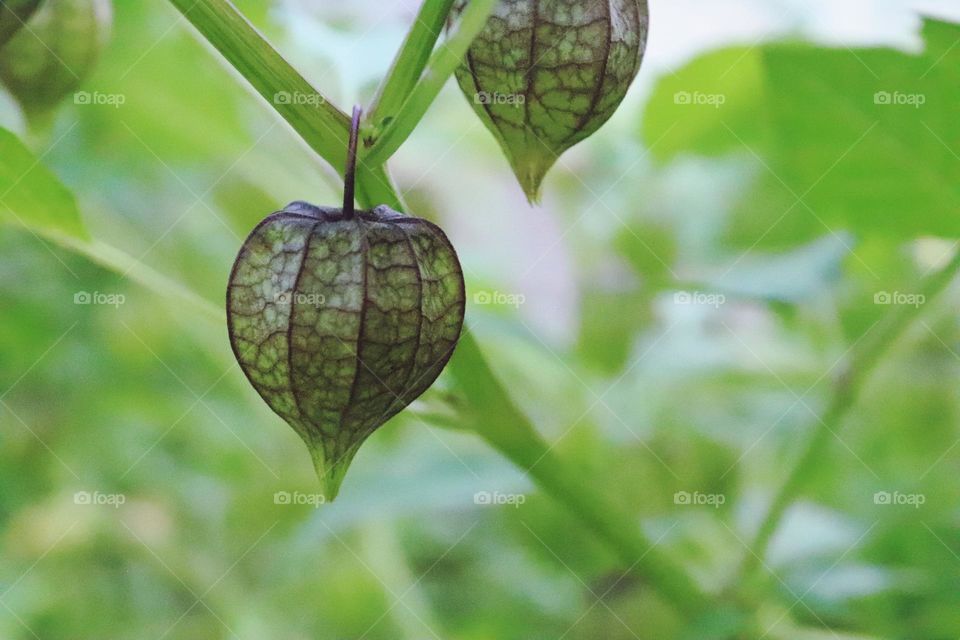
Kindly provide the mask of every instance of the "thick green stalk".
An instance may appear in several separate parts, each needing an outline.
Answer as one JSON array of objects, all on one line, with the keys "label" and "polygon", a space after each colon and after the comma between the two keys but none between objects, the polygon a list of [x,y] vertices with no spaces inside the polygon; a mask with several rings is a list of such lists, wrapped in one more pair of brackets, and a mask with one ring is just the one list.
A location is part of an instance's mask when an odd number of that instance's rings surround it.
[{"label": "thick green stalk", "polygon": [[880,323],[859,349],[855,349],[849,362],[837,379],[829,405],[810,435],[801,452],[774,496],[749,547],[750,551],[745,557],[739,575],[748,576],[765,557],[772,537],[787,509],[816,473],[829,448],[831,436],[837,432],[846,416],[856,404],[862,387],[884,355],[897,343],[914,321],[952,281],[960,269],[960,250],[949,263],[938,272],[922,281],[918,291],[925,299],[925,306],[900,305],[894,308]]},{"label": "thick green stalk", "polygon": [[421,77],[455,0],[425,0],[402,46],[369,109],[367,119],[377,127],[383,122],[393,120]]},{"label": "thick green stalk", "polygon": [[[212,46],[218,50],[224,57],[298,134],[315,151],[342,175],[345,168],[350,125],[350,118],[322,95],[276,52],[247,19],[227,0],[169,0]],[[402,207],[402,203],[385,170],[380,166],[364,164],[362,160],[358,172],[366,200],[375,204],[386,204],[394,208]]]},{"label": "thick green stalk", "polygon": [[520,468],[524,469],[545,492],[566,507],[615,552],[623,565],[647,580],[652,588],[669,603],[688,616],[699,617],[710,610],[708,598],[682,567],[661,551],[645,535],[631,516],[625,513],[602,493],[595,490],[583,475],[555,455],[524,414],[513,402],[491,369],[472,334],[464,331],[448,369],[467,399],[469,406],[465,416],[473,430]]},{"label": "thick green stalk", "polygon": [[124,251],[100,240],[87,240],[78,238],[72,235],[45,229],[35,229],[39,235],[77,254],[85,257],[95,264],[129,278],[148,289],[167,297],[181,308],[191,310],[215,323],[226,324],[226,310],[221,306],[216,306],[187,287],[155,271]]},{"label": "thick green stalk", "polygon": [[387,161],[413,132],[439,93],[461,63],[473,41],[485,26],[489,17],[499,0],[471,0],[463,14],[456,33],[441,46],[432,57],[423,75],[393,120],[387,123],[377,139],[364,156],[368,163],[378,165]]}]

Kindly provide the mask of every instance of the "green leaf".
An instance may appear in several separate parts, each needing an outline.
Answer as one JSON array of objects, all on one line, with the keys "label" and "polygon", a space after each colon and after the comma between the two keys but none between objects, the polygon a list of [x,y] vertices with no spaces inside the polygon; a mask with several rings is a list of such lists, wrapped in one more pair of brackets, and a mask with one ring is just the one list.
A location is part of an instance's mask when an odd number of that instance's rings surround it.
[{"label": "green leaf", "polygon": [[[169,0],[183,15],[224,57],[301,137],[316,152],[341,173],[345,167],[347,143],[349,134],[349,118],[311,85],[272,47],[237,9],[227,0]],[[402,203],[383,167],[361,162],[358,168],[358,200],[366,206],[384,204],[402,210]]]},{"label": "green leaf", "polygon": [[19,224],[42,231],[59,231],[78,238],[87,237],[74,197],[31,151],[26,148],[15,135],[0,127],[0,222]]},{"label": "green leaf", "polygon": [[702,276],[702,280],[720,291],[740,297],[792,304],[802,304],[822,294],[824,289],[839,276],[843,259],[849,254],[851,240],[842,236],[827,235],[814,242],[800,246],[790,251],[767,255],[761,252],[752,252],[731,266],[721,268],[719,274],[707,273]]},{"label": "green leaf", "polygon": [[784,224],[799,234],[845,228],[860,233],[907,237],[925,234],[960,236],[960,217],[953,215],[960,207],[960,121],[956,116],[960,87],[954,72],[960,63],[960,26],[929,20],[924,26],[925,50],[916,55],[890,49],[830,49],[796,44],[725,50],[703,57],[659,85],[647,111],[643,134],[660,160],[670,160],[684,152],[712,156],[739,150],[758,157],[789,204],[769,211],[763,229]]},{"label": "green leaf", "polygon": [[725,155],[746,145],[753,147],[765,146],[766,124],[760,116],[765,92],[763,51],[759,48],[731,47],[711,52],[695,60],[676,74],[664,76],[659,82],[646,110],[643,122],[643,135],[655,159],[665,162],[687,153],[711,157]]},{"label": "green leaf", "polygon": [[[859,231],[896,235],[939,234],[952,236],[960,233],[960,157],[960,121],[957,117],[960,89],[955,72],[960,63],[960,48],[954,47],[960,36],[960,26],[928,21],[924,33],[927,45],[924,55],[914,56],[890,50],[826,51],[803,47],[771,48],[764,55],[777,145],[772,156],[776,173],[828,224],[840,221]],[[823,110],[833,115],[823,119]]]}]

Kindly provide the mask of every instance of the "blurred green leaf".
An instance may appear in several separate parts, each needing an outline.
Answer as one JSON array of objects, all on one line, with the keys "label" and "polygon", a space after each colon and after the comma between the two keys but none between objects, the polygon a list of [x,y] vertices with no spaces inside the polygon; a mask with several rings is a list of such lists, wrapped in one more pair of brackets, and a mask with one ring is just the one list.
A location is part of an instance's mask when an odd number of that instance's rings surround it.
[{"label": "blurred green leaf", "polygon": [[840,278],[842,261],[849,253],[852,239],[837,235],[829,235],[788,252],[769,255],[747,255],[731,266],[720,269],[718,273],[707,273],[702,276],[703,281],[724,292],[742,297],[795,304],[808,301],[822,294],[828,285]]},{"label": "blurred green leaf", "polygon": [[763,48],[731,47],[707,53],[691,62],[677,73],[663,76],[646,108],[643,120],[643,136],[656,160],[666,162],[688,152],[711,157],[726,154],[747,145],[754,147],[761,146],[766,139],[765,122],[759,117],[763,104],[765,90]]},{"label": "blurred green leaf", "polygon": [[767,226],[776,226],[790,214],[793,231],[833,229],[834,225],[864,234],[885,234],[896,237],[930,234],[952,236],[960,234],[960,218],[952,214],[960,205],[960,122],[955,116],[960,93],[954,72],[960,62],[960,26],[931,20],[924,24],[925,51],[917,56],[890,49],[826,49],[800,44],[763,46],[752,49],[729,49],[700,58],[675,75],[662,81],[649,105],[643,133],[660,160],[669,160],[685,152],[710,156],[742,149],[757,157],[791,204],[786,211],[768,210]]},{"label": "blurred green leaf", "polygon": [[64,232],[71,236],[82,238],[87,236],[73,196],[48,169],[43,166],[38,158],[22,144],[16,136],[7,130],[0,128],[0,221],[21,224],[28,227]]},{"label": "blurred green leaf", "polygon": [[924,55],[914,56],[890,50],[828,51],[800,47],[772,48],[764,53],[778,145],[771,155],[775,170],[790,190],[804,199],[813,211],[827,222],[840,222],[865,233],[886,233],[896,236],[927,234],[960,235],[960,217],[953,215],[960,206],[960,122],[957,116],[960,93],[955,71],[960,64],[960,26],[930,21],[923,30],[927,45]]}]

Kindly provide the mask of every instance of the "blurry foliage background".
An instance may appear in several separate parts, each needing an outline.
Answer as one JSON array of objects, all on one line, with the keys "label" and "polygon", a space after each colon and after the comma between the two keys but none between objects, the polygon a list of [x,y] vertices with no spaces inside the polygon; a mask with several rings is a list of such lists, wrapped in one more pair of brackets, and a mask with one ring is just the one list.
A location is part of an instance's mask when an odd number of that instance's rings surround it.
[{"label": "blurry foliage background", "polygon": [[[390,166],[414,213],[440,222],[460,252],[472,297],[467,320],[515,397],[558,451],[633,513],[658,543],[715,590],[734,569],[762,505],[822,409],[838,364],[893,306],[917,279],[948,259],[960,226],[960,27],[950,2],[923,5],[947,21],[922,22],[915,6],[893,1],[653,1],[649,52],[634,90],[610,124],[564,157],[546,181],[543,208],[530,209],[494,143],[452,82]],[[445,381],[374,436],[358,455],[335,505],[276,505],[275,492],[311,494],[314,478],[308,456],[294,433],[259,400],[234,363],[223,328],[191,309],[16,226],[4,226],[0,239],[0,638],[671,638],[683,625],[566,513],[478,439],[442,421]],[[341,199],[339,182],[164,1],[116,1],[114,36],[86,90],[124,96],[123,106],[63,104],[48,127],[29,128],[14,102],[0,91],[0,126],[15,132],[43,162],[29,177],[49,197],[25,206],[33,227],[69,225],[70,194],[54,189],[54,175],[76,196],[87,232],[220,306],[228,269],[243,238],[259,219],[295,198],[333,205]],[[759,613],[770,638],[955,638],[960,636],[959,332],[955,292],[929,308],[883,364],[773,543]],[[370,99],[418,4],[244,0],[236,4],[307,78],[342,107]],[[119,306],[73,304],[77,292],[123,295]],[[876,92],[925,96],[924,105],[878,104]],[[477,504],[477,492],[525,497],[521,506]],[[676,492],[723,497],[721,506],[677,504]],[[124,496],[121,506],[78,504],[76,493]],[[922,497],[923,505],[877,504],[876,493]],[[0,144],[8,159],[28,152],[6,136]]]}]

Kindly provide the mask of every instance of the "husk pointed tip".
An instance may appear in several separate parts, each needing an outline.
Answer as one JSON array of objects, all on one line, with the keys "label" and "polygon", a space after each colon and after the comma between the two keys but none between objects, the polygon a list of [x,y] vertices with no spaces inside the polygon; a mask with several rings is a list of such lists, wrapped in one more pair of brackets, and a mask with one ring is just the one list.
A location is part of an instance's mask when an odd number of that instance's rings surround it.
[{"label": "husk pointed tip", "polygon": [[536,152],[528,152],[519,155],[511,163],[515,174],[524,192],[529,203],[534,206],[540,205],[542,197],[542,184],[545,177],[556,161],[558,156]]},{"label": "husk pointed tip", "polygon": [[525,194],[529,205],[536,207],[542,205],[542,195],[539,189],[536,189],[532,191],[525,189]]},{"label": "husk pointed tip", "polygon": [[541,204],[542,196],[542,176],[540,177],[526,180],[522,177],[519,177],[522,188],[526,196],[528,203],[532,206],[538,206]]},{"label": "husk pointed tip", "polygon": [[333,502],[338,495],[344,478],[352,460],[355,450],[344,455],[333,461],[327,459],[325,448],[317,444],[307,443],[318,479],[319,491],[323,496],[326,503]]}]

